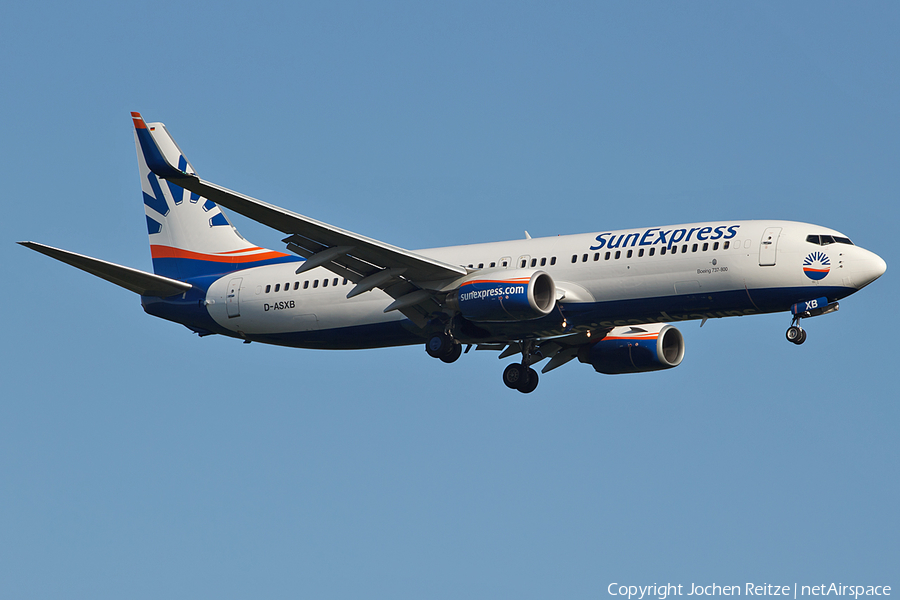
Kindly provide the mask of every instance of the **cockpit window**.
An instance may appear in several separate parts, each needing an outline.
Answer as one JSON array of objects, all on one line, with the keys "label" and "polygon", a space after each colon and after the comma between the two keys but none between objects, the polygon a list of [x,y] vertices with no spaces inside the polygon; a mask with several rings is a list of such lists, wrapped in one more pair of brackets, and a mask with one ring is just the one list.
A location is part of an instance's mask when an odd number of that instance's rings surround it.
[{"label": "cockpit window", "polygon": [[848,245],[853,245],[852,241],[848,238],[839,236],[825,235],[808,235],[806,239],[807,242],[823,246],[829,245],[834,243],[838,243]]}]

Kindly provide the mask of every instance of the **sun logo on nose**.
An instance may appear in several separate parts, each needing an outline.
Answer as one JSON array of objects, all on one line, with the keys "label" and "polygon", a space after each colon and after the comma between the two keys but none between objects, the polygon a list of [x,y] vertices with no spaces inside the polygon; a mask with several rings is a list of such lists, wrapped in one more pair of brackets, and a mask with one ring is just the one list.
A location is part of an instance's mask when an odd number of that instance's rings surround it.
[{"label": "sun logo on nose", "polygon": [[803,261],[803,270],[806,276],[813,280],[817,281],[826,277],[830,271],[830,260],[824,252],[818,251],[809,254]]}]

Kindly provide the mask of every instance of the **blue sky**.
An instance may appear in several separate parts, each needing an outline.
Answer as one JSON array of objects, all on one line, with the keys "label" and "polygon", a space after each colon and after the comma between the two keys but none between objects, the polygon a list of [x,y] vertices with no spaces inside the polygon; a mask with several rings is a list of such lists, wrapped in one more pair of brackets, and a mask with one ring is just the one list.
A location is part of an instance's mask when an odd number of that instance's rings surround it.
[{"label": "blue sky", "polygon": [[[900,454],[891,299],[896,297],[900,76],[900,10],[895,3],[442,3],[56,3],[5,6],[0,24],[3,183],[7,217],[0,222],[6,342],[0,364],[0,588],[7,597],[598,598],[610,583],[764,583],[900,585]],[[545,376],[528,398],[505,390],[495,353],[471,353],[451,366],[432,360],[418,347],[348,352],[294,350],[195,336],[182,327],[143,315],[137,296],[13,244],[28,238],[146,270],[151,268],[130,121],[132,109],[165,123],[202,177],[275,204],[409,249],[518,238],[718,219],[792,219],[834,227],[887,260],[888,274],[828,316],[808,321],[809,341],[799,348],[783,340],[788,314],[681,324],[688,350],[682,366],[669,372],[609,377],[574,363]],[[279,249],[281,236],[235,215],[238,229],[255,243]]]}]

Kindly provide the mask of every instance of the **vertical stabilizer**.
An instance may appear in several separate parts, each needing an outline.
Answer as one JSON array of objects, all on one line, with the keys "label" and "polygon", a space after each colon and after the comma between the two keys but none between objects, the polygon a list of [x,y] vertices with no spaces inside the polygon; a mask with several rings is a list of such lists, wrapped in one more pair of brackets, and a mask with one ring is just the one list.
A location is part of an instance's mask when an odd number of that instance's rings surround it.
[{"label": "vertical stabilizer", "polygon": [[[162,123],[145,123],[139,113],[132,113],[135,129],[135,139],[153,266],[156,274],[181,280],[210,275],[219,275],[250,267],[296,260],[293,256],[259,247],[245,240],[231,224],[218,205],[157,176],[150,170],[145,152],[157,148],[171,164],[188,173],[196,172]],[[151,136],[152,140],[145,139],[142,146],[141,136]]]}]

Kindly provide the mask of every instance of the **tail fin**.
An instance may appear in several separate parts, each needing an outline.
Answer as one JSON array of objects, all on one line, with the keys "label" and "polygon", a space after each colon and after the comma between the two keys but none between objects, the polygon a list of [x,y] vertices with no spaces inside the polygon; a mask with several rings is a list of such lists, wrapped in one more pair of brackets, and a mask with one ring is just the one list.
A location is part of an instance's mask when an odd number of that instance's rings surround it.
[{"label": "tail fin", "polygon": [[[295,260],[293,256],[259,247],[245,240],[231,224],[216,204],[157,176],[150,170],[144,147],[151,151],[159,150],[169,162],[185,172],[194,174],[194,170],[162,123],[145,123],[140,114],[132,112],[135,129],[135,140],[154,272],[162,276],[183,280],[210,275],[219,275],[246,268]],[[151,137],[142,147],[141,136]]]}]

